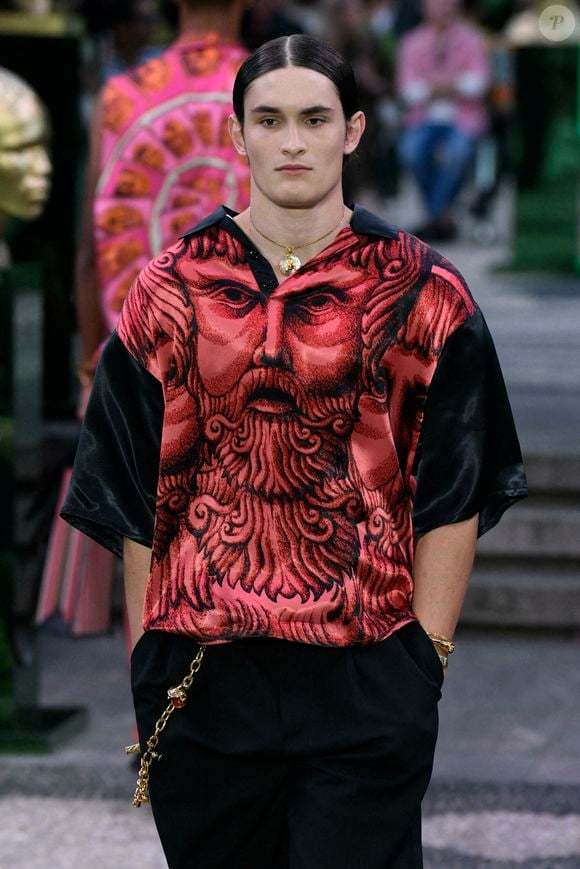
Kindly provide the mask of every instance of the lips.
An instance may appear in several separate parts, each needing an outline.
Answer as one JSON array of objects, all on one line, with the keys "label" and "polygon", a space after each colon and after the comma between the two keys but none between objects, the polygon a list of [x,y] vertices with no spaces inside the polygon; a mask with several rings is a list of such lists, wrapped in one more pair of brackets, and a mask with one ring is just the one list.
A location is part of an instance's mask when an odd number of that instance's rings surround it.
[{"label": "lips", "polygon": [[33,185],[31,184],[26,187],[23,187],[23,192],[31,201],[44,201],[48,196],[50,192],[50,184],[37,184]]},{"label": "lips", "polygon": [[280,413],[297,412],[298,408],[293,398],[286,392],[278,388],[272,388],[262,387],[253,391],[249,397],[247,404],[248,407],[261,412],[277,414]]},{"label": "lips", "polygon": [[302,164],[286,164],[278,168],[277,172],[278,171],[286,173],[300,173],[310,171],[310,167]]}]

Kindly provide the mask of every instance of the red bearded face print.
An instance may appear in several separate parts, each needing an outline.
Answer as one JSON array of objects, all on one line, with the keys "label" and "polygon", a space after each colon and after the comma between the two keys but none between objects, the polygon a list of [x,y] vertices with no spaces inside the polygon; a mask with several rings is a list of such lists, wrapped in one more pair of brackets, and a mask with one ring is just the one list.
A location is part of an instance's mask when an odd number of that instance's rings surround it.
[{"label": "red bearded face print", "polygon": [[[411,469],[421,424],[421,410],[436,361],[438,329],[442,340],[466,313],[466,298],[452,295],[430,272],[427,249],[408,235],[378,240],[344,229],[329,247],[281,284],[261,278],[244,236],[227,227],[228,219],[190,236],[149,265],[130,293],[118,332],[129,351],[163,382],[165,405],[153,562],[146,600],[149,627],[188,632],[202,639],[268,634],[302,641],[338,645],[383,638],[393,626],[411,618],[413,537],[410,515]],[[423,331],[411,314],[428,304],[430,323]]]}]

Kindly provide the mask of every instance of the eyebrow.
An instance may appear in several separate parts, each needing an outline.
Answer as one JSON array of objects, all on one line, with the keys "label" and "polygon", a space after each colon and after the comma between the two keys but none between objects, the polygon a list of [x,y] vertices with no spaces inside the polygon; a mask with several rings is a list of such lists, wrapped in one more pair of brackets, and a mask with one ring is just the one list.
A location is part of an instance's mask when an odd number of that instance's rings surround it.
[{"label": "eyebrow", "polygon": [[[316,105],[305,108],[300,111],[300,115],[306,115],[324,113],[330,113],[334,112],[334,108],[322,105]],[[277,107],[265,105],[260,105],[250,110],[256,114],[282,114],[282,110]]]}]

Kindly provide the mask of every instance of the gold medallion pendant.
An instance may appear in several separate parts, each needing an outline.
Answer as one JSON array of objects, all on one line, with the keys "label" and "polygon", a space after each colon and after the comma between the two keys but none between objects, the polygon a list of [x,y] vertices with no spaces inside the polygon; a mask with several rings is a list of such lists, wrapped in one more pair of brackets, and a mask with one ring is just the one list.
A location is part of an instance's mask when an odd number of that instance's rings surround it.
[{"label": "gold medallion pendant", "polygon": [[256,233],[274,245],[284,248],[286,252],[279,262],[279,269],[282,275],[286,277],[291,276],[302,267],[302,261],[294,254],[294,250],[311,246],[317,244],[332,233],[339,229],[346,217],[348,212],[345,205],[342,218],[336,226],[329,230],[322,236],[311,241],[289,246],[282,243],[271,238],[264,233],[255,225],[249,208],[248,212],[251,224]]},{"label": "gold medallion pendant", "polygon": [[291,253],[287,253],[282,258],[279,263],[280,272],[285,276],[290,276],[301,267],[301,261],[297,256]]}]

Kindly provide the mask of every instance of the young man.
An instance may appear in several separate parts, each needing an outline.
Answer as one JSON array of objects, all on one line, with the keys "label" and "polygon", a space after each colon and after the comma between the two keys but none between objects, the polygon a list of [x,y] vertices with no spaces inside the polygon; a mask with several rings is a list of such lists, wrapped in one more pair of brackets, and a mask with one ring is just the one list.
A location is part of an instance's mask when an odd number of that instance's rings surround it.
[{"label": "young man", "polygon": [[294,36],[263,45],[241,68],[234,87],[233,142],[251,168],[251,208],[240,214],[221,208],[145,268],[128,296],[117,332],[107,346],[97,375],[64,517],[124,555],[133,638],[132,681],[143,756],[135,804],[150,790],[153,811],[170,867],[377,869],[421,866],[420,804],[431,774],[441,682],[472,563],[476,536],[495,524],[506,507],[526,493],[520,453],[492,341],[469,291],[453,266],[421,242],[342,200],[342,163],[355,151],[365,127],[351,70],[338,53],[309,37]]}]

